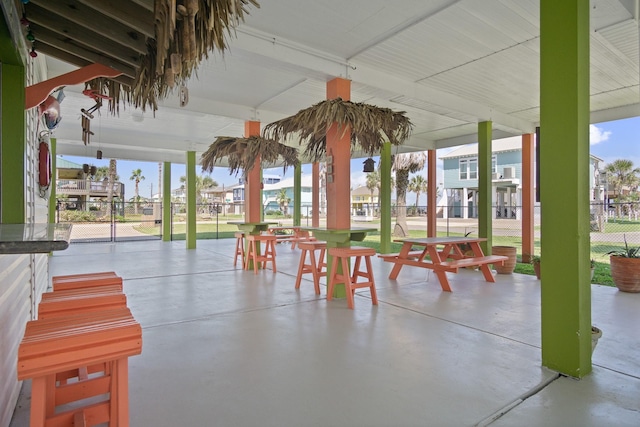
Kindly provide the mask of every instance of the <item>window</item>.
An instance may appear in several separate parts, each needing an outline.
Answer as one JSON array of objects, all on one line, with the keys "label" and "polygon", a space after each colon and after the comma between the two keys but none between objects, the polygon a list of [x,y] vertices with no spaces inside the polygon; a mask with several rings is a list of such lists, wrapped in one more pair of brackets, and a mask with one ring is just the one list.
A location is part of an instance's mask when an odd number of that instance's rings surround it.
[{"label": "window", "polygon": [[468,161],[467,159],[461,160],[463,159],[459,160],[459,179],[462,180],[467,180],[468,178]]},{"label": "window", "polygon": [[469,179],[478,179],[478,169],[477,158],[472,158],[474,159],[469,159]]},{"label": "window", "polygon": [[459,160],[459,167],[460,171],[459,178],[461,180],[470,180],[474,179],[474,180],[478,178],[478,169],[477,158],[470,158],[468,159],[463,159]]},{"label": "window", "polygon": [[[478,180],[478,161],[477,157],[473,158],[461,159],[459,161],[459,180]],[[492,156],[491,165],[492,173],[497,172],[497,161],[495,156]]]}]

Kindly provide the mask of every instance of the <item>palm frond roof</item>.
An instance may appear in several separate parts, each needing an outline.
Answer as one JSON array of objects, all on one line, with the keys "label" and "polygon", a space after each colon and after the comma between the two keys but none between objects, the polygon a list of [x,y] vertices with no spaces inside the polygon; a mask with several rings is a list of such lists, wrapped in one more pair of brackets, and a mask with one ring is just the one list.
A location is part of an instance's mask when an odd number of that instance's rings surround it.
[{"label": "palm frond roof", "polygon": [[379,152],[384,142],[388,141],[393,145],[401,145],[410,136],[412,124],[404,111],[400,112],[363,103],[345,101],[339,98],[322,101],[291,116],[266,125],[263,132],[265,137],[279,141],[285,140],[291,135],[298,136],[300,144],[306,143],[304,155],[312,161],[320,161],[326,156],[326,141],[327,131],[330,125],[337,123],[339,132],[351,131],[351,150],[354,151],[358,148],[369,155],[373,155]]},{"label": "palm frond roof", "polygon": [[[132,104],[135,108],[158,110],[158,101],[165,98],[171,91],[170,86],[178,87],[194,74],[200,62],[208,58],[209,53],[215,50],[222,52],[228,49],[228,38],[234,35],[235,28],[241,23],[249,13],[249,6],[260,7],[258,0],[185,0],[183,5],[178,5],[178,11],[172,10],[176,8],[175,0],[154,0],[155,20],[155,38],[147,38],[147,53],[140,56],[140,64],[132,85],[126,85],[114,80],[98,78],[86,83],[86,87],[97,91],[101,94],[109,97],[109,112],[118,113],[120,100],[125,104]],[[171,54],[176,54],[179,62],[172,61]]]},{"label": "palm frond roof", "polygon": [[257,136],[246,137],[246,138],[223,136],[219,136],[201,156],[202,170],[206,172],[211,172],[216,162],[221,159],[226,157],[229,165],[230,173],[237,174],[241,169],[246,177],[248,171],[252,170],[258,158],[263,162],[267,164],[275,164],[282,158],[284,171],[289,166],[294,166],[299,163],[298,156],[298,150],[294,147],[287,146],[276,141]]}]

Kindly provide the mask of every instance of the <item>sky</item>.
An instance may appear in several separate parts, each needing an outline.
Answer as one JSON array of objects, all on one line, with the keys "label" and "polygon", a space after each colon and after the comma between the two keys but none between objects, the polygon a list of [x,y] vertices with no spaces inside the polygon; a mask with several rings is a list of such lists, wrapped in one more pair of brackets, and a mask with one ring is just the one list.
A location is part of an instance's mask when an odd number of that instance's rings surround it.
[{"label": "sky", "polygon": [[[640,117],[633,118],[590,125],[590,148],[591,154],[604,160],[605,165],[617,159],[627,159],[632,161],[635,167],[640,167]],[[139,183],[139,195],[148,198],[158,193],[159,172],[157,162],[149,162],[118,160],[117,165],[117,171],[121,182],[125,184],[125,198],[129,199],[134,196],[134,181],[130,180],[133,171],[140,168],[145,179]],[[364,159],[354,159],[351,163],[351,189],[366,184],[366,174],[362,171]],[[228,169],[224,167],[217,167],[210,175],[220,186],[236,185],[240,176],[230,175]],[[69,161],[80,164],[86,163],[97,166],[108,166],[109,159],[99,159],[74,156],[61,156]],[[171,175],[172,179],[171,188],[176,189],[181,186],[180,177],[186,175],[185,164],[172,164]],[[265,170],[263,174],[278,175],[286,178],[293,176],[293,168],[288,168],[286,174],[279,168]],[[437,160],[437,171],[438,185],[442,182],[443,177],[442,168],[442,161]],[[311,165],[307,164],[302,167],[303,174],[311,174]],[[442,149],[437,152],[438,158],[453,149]],[[415,203],[415,195],[407,194],[408,203]],[[198,166],[195,172],[199,175],[205,175]],[[377,166],[379,158],[374,157]]]}]

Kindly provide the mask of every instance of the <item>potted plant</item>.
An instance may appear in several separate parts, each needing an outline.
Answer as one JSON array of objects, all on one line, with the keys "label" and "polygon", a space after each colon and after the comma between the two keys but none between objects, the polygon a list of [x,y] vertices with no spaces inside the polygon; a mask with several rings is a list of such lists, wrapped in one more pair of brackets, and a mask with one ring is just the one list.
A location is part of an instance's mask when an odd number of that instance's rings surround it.
[{"label": "potted plant", "polygon": [[533,256],[530,261],[532,265],[537,279],[539,280],[540,278],[540,265],[541,257],[539,256]]},{"label": "potted plant", "polygon": [[625,234],[624,239],[625,244],[624,248],[619,249],[608,252],[607,255],[610,255],[611,276],[614,283],[620,291],[627,292],[640,292],[640,247],[629,247]]}]

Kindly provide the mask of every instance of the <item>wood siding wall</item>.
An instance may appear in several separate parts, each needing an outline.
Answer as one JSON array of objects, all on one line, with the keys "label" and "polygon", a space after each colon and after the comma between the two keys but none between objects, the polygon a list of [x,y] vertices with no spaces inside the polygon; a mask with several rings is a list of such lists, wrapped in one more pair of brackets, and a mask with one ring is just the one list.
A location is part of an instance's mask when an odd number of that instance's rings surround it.
[{"label": "wood siding wall", "polygon": [[[26,322],[35,318],[36,309],[42,294],[49,286],[48,267],[48,254],[25,254],[23,255],[0,255],[0,379],[0,427],[9,427],[22,383],[17,380],[17,357],[18,347],[23,336]],[[48,200],[39,196],[38,179],[38,129],[36,108],[26,112],[27,118],[25,162],[26,166],[25,177],[25,223],[48,223]],[[26,69],[26,76],[28,84],[44,79],[43,64],[38,60],[30,62]],[[10,188],[11,183],[3,182],[3,188]]]}]

